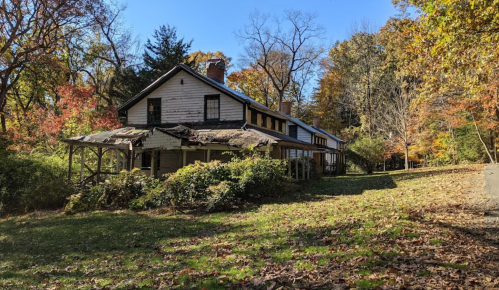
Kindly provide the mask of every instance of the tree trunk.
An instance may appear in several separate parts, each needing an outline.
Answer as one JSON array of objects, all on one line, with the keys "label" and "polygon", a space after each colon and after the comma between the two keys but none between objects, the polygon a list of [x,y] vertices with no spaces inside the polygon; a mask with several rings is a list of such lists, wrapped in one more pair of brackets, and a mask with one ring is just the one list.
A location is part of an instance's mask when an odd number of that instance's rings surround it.
[{"label": "tree trunk", "polygon": [[476,121],[475,120],[473,113],[471,111],[471,115],[477,132],[479,138],[489,158],[490,162],[490,163],[494,164],[495,163],[493,157],[491,155],[487,146],[483,140],[483,139],[480,132]]},{"label": "tree trunk", "polygon": [[408,152],[408,145],[406,142],[404,145],[405,161],[405,170],[408,170],[409,168]]}]

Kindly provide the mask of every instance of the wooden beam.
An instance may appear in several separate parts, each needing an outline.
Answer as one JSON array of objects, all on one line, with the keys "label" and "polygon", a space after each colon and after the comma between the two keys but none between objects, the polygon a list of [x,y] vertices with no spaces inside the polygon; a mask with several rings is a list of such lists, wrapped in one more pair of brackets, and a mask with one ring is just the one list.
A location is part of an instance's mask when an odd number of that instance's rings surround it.
[{"label": "wooden beam", "polygon": [[305,180],[306,179],[305,172],[305,151],[304,153],[303,149],[301,150],[302,154],[302,180]]},{"label": "wooden beam", "polygon": [[127,169],[128,171],[132,171],[133,167],[133,152],[132,150],[128,150],[127,153]]},{"label": "wooden beam", "polygon": [[82,147],[81,150],[81,158],[80,162],[81,166],[80,173],[80,182],[82,182],[84,178],[82,177],[84,177],[85,161],[85,156],[84,147]]},{"label": "wooden beam", "polygon": [[102,162],[102,154],[103,156],[102,150],[103,152],[102,147],[98,147],[97,162],[97,170],[96,172],[97,184],[100,183],[100,177]]},{"label": "wooden beam", "polygon": [[290,178],[292,173],[291,170],[291,157],[290,159],[291,154],[289,153],[291,153],[291,149],[287,148],[286,149],[286,155],[288,156],[286,156],[288,168],[288,175]]},{"label": "wooden beam", "polygon": [[295,149],[295,174],[296,180],[299,180],[299,176],[298,163],[299,159],[298,158],[298,149]]},{"label": "wooden beam", "polygon": [[69,147],[69,151],[68,170],[68,182],[71,182],[72,172],[72,165],[73,151],[73,147],[72,143]]},{"label": "wooden beam", "polygon": [[157,156],[157,152],[158,151],[154,150],[151,153],[151,174],[150,172],[151,177],[157,178]]},{"label": "wooden beam", "polygon": [[307,180],[310,180],[310,150],[307,150],[307,163],[306,161],[307,165]]},{"label": "wooden beam", "polygon": [[120,171],[120,151],[117,149],[115,150],[116,154],[116,172],[119,173]]}]

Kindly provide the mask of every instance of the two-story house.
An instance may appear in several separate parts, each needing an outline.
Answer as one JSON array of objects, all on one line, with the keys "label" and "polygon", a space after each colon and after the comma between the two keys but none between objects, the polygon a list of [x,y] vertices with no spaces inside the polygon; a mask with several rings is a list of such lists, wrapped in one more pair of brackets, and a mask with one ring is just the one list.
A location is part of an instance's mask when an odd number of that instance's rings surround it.
[{"label": "two-story house", "polygon": [[[203,76],[185,65],[178,65],[135,96],[119,107],[119,114],[127,127],[111,131],[70,138],[65,140],[70,146],[70,168],[75,156],[80,153],[81,170],[80,180],[94,178],[101,180],[101,174],[115,173],[121,169],[140,168],[151,175],[156,176],[175,171],[180,168],[195,161],[227,160],[232,157],[221,154],[227,150],[237,153],[249,146],[261,151],[269,151],[273,158],[286,159],[295,158],[307,162],[307,158],[317,147],[310,139],[302,140],[292,135],[287,134],[290,116],[271,110],[247,96],[226,86],[224,82],[225,65],[222,59],[214,59],[207,62],[207,75]],[[86,151],[94,152],[98,159],[96,168],[92,169],[84,163]],[[305,180],[309,175],[308,169],[301,172],[294,175]],[[109,160],[110,166],[105,166],[102,160],[106,153]],[[72,173],[70,169],[69,179]]]}]

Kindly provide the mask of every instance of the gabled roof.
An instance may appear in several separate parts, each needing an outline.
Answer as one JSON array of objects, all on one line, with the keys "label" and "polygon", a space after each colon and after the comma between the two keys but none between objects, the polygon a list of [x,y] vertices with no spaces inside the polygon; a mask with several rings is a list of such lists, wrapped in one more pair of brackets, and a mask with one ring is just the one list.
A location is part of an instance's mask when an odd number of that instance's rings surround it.
[{"label": "gabled roof", "polygon": [[214,88],[242,103],[248,104],[253,107],[270,115],[276,116],[284,119],[288,119],[288,116],[270,109],[242,93],[232,89],[227,86],[200,74],[191,68],[183,64],[179,64],[162,76],[136,95],[118,107],[118,111],[127,110],[139,102],[170,79],[180,71],[184,71],[197,79]]},{"label": "gabled roof", "polygon": [[312,126],[311,127],[325,135],[334,140],[338,142],[345,142],[345,141],[339,138],[325,130],[323,130],[323,129]]},{"label": "gabled roof", "polygon": [[301,127],[305,130],[312,134],[316,133],[320,133],[320,132],[311,126],[308,125],[296,118],[289,116],[288,115],[289,120],[297,125]]}]

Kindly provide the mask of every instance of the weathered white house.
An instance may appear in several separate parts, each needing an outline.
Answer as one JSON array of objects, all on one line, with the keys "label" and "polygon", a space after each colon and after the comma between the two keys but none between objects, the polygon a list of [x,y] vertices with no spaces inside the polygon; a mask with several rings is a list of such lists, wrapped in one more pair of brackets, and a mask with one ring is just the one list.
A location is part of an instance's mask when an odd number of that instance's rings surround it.
[{"label": "weathered white house", "polygon": [[[207,62],[207,76],[202,75],[181,63],[118,108],[120,117],[124,120],[126,128],[84,136],[75,137],[64,140],[70,145],[70,166],[73,161],[73,155],[80,153],[81,168],[80,177],[82,181],[94,177],[100,181],[100,174],[113,173],[102,171],[102,161],[97,162],[97,169],[92,169],[85,165],[85,150],[94,152],[100,160],[104,154],[113,152],[116,157],[116,173],[121,169],[139,168],[147,173],[158,177],[166,173],[173,172],[194,161],[227,160],[232,157],[221,153],[229,151],[239,152],[249,146],[261,151],[270,151],[272,158],[287,159],[294,158],[307,164],[308,157],[315,157],[319,144],[327,147],[326,141],[327,135],[307,125],[304,134],[301,129],[292,126],[298,122],[288,114],[273,111],[240,92],[231,89],[224,84],[225,63],[219,59],[212,59]],[[308,179],[310,166],[302,166],[302,172],[295,168],[295,177],[304,179]],[[90,171],[90,176],[86,176],[86,170]],[[288,162],[290,171],[291,162]]]}]

